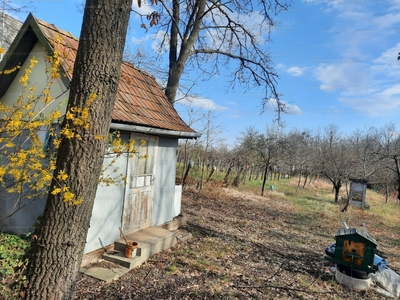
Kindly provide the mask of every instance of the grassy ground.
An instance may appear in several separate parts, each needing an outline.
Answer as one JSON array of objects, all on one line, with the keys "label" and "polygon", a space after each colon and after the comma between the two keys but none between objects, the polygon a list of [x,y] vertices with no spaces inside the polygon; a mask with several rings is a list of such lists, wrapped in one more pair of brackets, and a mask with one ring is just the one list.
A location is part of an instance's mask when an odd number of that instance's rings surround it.
[{"label": "grassy ground", "polygon": [[354,292],[338,284],[323,257],[326,246],[334,241],[334,236],[344,220],[350,227],[361,227],[364,222],[370,233],[379,243],[379,254],[388,259],[390,267],[399,273],[400,269],[400,254],[397,249],[400,241],[399,232],[399,214],[400,206],[393,201],[385,205],[383,197],[368,191],[367,200],[372,209],[366,210],[351,208],[343,214],[341,210],[344,204],[334,203],[330,185],[320,180],[310,185],[296,193],[296,180],[288,180],[272,183],[276,191],[268,191],[264,197],[258,196],[259,192],[220,188],[216,186],[206,186],[202,192],[193,189],[185,190],[182,206],[183,213],[188,219],[187,230],[192,233],[193,238],[155,256],[146,264],[130,272],[114,283],[106,284],[89,277],[82,277],[77,285],[76,299],[337,299],[386,299],[373,290]]},{"label": "grassy ground", "polygon": [[[193,235],[192,239],[154,256],[147,263],[123,276],[117,281],[107,284],[93,278],[81,275],[77,284],[75,299],[353,299],[386,299],[372,289],[364,292],[352,291],[338,284],[323,257],[326,246],[334,241],[334,237],[344,221],[351,227],[361,228],[364,223],[372,236],[379,242],[378,253],[388,260],[390,268],[400,274],[400,207],[393,198],[386,204],[383,196],[367,191],[367,201],[371,208],[364,210],[351,207],[343,213],[343,203],[334,203],[330,185],[322,180],[315,181],[296,192],[297,180],[292,179],[267,182],[275,187],[274,191],[267,190],[265,196],[260,197],[260,186],[248,184],[237,189],[223,188],[217,185],[206,185],[201,192],[195,189],[185,189],[182,202],[182,212],[188,219],[186,230]],[[21,266],[22,253],[29,243],[19,237],[0,234],[0,261],[1,295],[13,299],[12,283],[22,279],[21,272],[14,272],[14,267]]]}]

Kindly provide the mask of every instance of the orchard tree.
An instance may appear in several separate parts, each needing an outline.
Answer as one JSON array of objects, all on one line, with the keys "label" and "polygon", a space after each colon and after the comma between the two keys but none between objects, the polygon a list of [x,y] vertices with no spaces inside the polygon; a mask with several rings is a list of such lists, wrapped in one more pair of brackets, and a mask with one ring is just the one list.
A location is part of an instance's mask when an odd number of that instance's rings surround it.
[{"label": "orchard tree", "polygon": [[68,193],[57,193],[50,190],[42,220],[34,237],[28,272],[28,285],[24,295],[25,299],[72,299],[79,269],[82,258],[93,205],[103,161],[107,141],[103,137],[108,135],[120,74],[120,68],[127,30],[133,0],[86,0],[79,45],[74,67],[67,109],[73,107],[83,110],[88,109],[87,119],[90,126],[84,126],[74,121],[74,118],[65,118],[62,124],[62,129],[73,133],[70,138],[62,139],[58,152],[53,179],[51,186],[57,185],[57,179],[63,180],[68,189]]},{"label": "orchard tree", "polygon": [[[190,161],[193,157],[192,153],[201,143],[201,139],[197,139],[193,141],[187,139],[184,141],[179,143],[178,154],[178,163],[182,166],[182,170],[181,178],[183,178],[186,171],[186,167],[188,166]],[[197,129],[202,120],[204,116],[201,112],[201,108],[195,108],[191,106],[185,106],[186,123],[187,123],[189,127]],[[195,131],[199,132],[198,130]]]},{"label": "orchard tree", "polygon": [[304,130],[300,132],[297,129],[288,133],[286,137],[286,141],[287,149],[285,153],[285,158],[286,168],[289,173],[296,172],[298,173],[298,181],[296,191],[300,188],[302,177],[304,177],[304,181],[302,187],[304,188],[313,170],[312,165],[312,154],[313,148],[311,147],[313,138],[309,130]]},{"label": "orchard tree", "polygon": [[244,161],[246,162],[246,167],[248,167],[249,174],[248,175],[250,180],[252,179],[252,175],[257,172],[259,165],[259,157],[256,145],[260,134],[254,127],[249,127],[245,129],[245,132],[241,132],[241,135],[237,139],[236,146],[234,150],[237,154],[242,156]]},{"label": "orchard tree", "polygon": [[329,125],[324,128],[324,134],[321,139],[319,136],[315,141],[318,141],[317,145],[318,153],[315,163],[317,168],[324,177],[332,183],[335,199],[335,203],[339,201],[339,194],[343,183],[348,179],[355,164],[355,159],[352,153],[348,139],[344,138],[342,133],[340,133],[337,126],[333,125]]},{"label": "orchard tree", "polygon": [[266,182],[268,178],[269,173],[268,173],[271,167],[278,164],[281,152],[284,147],[283,142],[283,132],[276,126],[267,126],[265,134],[260,133],[255,129],[251,127],[247,129],[246,133],[242,134],[240,141],[240,145],[238,149],[243,149],[249,153],[249,157],[253,157],[257,162],[262,165],[263,169],[263,174],[261,192],[262,197],[264,194]]},{"label": "orchard tree", "polygon": [[400,200],[400,138],[399,134],[396,130],[396,126],[392,123],[387,125],[380,129],[379,133],[380,141],[380,148],[377,153],[379,157],[380,161],[382,165],[385,169],[390,171],[394,175],[397,185],[396,189],[397,191],[397,199]]},{"label": "orchard tree", "polygon": [[375,127],[371,127],[364,130],[356,130],[349,138],[351,150],[356,160],[356,164],[353,170],[353,175],[355,178],[373,180],[377,171],[383,168],[378,153],[380,151],[381,139],[379,131]]},{"label": "orchard tree", "polygon": [[222,131],[221,125],[217,124],[217,116],[212,113],[209,109],[205,115],[204,113],[203,120],[203,128],[200,132],[202,133],[203,141],[202,141],[204,149],[203,156],[201,159],[201,176],[199,185],[199,189],[202,189],[204,180],[206,165],[208,161],[208,165],[214,161],[209,159],[216,145],[220,140],[219,136]]}]

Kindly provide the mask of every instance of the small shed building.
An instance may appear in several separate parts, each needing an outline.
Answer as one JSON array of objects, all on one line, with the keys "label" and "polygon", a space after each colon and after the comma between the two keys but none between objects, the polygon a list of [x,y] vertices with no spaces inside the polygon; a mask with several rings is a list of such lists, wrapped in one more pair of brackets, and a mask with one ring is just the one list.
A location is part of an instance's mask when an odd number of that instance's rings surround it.
[{"label": "small shed building", "polygon": [[[112,243],[120,237],[119,227],[128,234],[153,226],[159,226],[172,221],[180,212],[181,187],[175,184],[176,168],[176,157],[179,139],[192,139],[201,136],[182,120],[157,83],[155,78],[125,61],[121,66],[121,75],[110,129],[120,131],[123,140],[146,141],[146,147],[140,147],[140,155],[149,157],[145,162],[140,160],[136,156],[122,155],[118,157],[115,166],[126,173],[127,184],[98,187],[85,249],[85,253],[101,248]],[[20,64],[20,70],[9,74],[0,71],[0,103],[11,106],[21,94],[20,78],[33,57],[38,61],[30,76],[30,83],[35,85],[37,91],[41,91],[47,84],[46,72],[49,61],[56,51],[60,54],[62,76],[51,86],[51,94],[55,100],[54,107],[65,105],[69,95],[68,85],[72,77],[72,71],[79,42],[77,38],[53,25],[37,19],[31,13],[20,29],[15,39],[0,64],[0,70],[8,70]],[[35,221],[43,212],[46,199],[22,200],[18,205],[21,209],[15,211],[15,199],[4,192],[0,194],[0,230],[16,233],[26,233],[32,231]],[[103,164],[107,165],[114,157],[106,158]],[[12,215],[2,220],[7,215]]]}]

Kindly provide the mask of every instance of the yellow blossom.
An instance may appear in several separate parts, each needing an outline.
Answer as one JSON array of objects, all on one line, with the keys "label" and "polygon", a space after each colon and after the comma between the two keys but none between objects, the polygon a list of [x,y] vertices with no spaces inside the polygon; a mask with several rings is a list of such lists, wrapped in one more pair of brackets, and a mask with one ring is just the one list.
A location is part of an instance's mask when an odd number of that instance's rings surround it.
[{"label": "yellow blossom", "polygon": [[54,188],[52,192],[51,193],[52,195],[56,195],[60,193],[61,192],[61,188]]},{"label": "yellow blossom", "polygon": [[57,111],[52,112],[49,117],[51,118],[49,119],[57,119],[61,117],[61,113],[58,109]]},{"label": "yellow blossom", "polygon": [[97,97],[97,94],[95,93],[91,93],[91,94],[87,102],[88,106],[90,106],[94,101]]},{"label": "yellow blossom", "polygon": [[57,176],[57,178],[58,180],[63,181],[67,179],[68,178],[68,174],[66,174],[64,170],[60,170]]},{"label": "yellow blossom", "polygon": [[68,128],[64,128],[60,131],[61,135],[62,135],[67,138],[69,139],[74,138],[75,134],[73,131]]},{"label": "yellow blossom", "polygon": [[53,140],[53,144],[56,149],[58,149],[61,143],[61,139],[57,139],[57,138]]}]

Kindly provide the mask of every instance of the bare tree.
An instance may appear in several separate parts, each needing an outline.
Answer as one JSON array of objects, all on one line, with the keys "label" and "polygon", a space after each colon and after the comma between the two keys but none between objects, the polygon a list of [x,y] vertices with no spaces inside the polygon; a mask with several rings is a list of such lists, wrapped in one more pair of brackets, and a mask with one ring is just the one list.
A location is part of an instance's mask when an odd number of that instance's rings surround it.
[{"label": "bare tree", "polygon": [[344,181],[348,179],[351,171],[355,164],[355,160],[350,150],[351,150],[348,140],[339,131],[337,126],[333,125],[330,125],[324,128],[324,134],[316,146],[318,147],[318,157],[316,163],[318,169],[322,175],[332,183],[335,197],[335,202],[338,202],[340,190]]},{"label": "bare tree", "polygon": [[[279,99],[279,95],[276,89],[277,73],[273,70],[270,56],[263,46],[270,38],[269,33],[275,25],[273,16],[283,10],[288,10],[288,3],[283,0],[262,0],[255,2],[244,0],[236,0],[225,2],[210,0],[181,1],[177,0],[168,1],[160,0],[160,5],[155,8],[162,17],[158,26],[158,37],[162,36],[160,48],[168,52],[168,70],[165,93],[171,103],[177,102],[182,76],[185,71],[196,70],[205,78],[209,79],[212,75],[219,75],[221,67],[231,70],[229,86],[233,87],[238,83],[246,87],[262,87],[265,93],[261,100],[263,109],[268,101],[272,101],[278,111],[284,111],[286,107]],[[186,91],[182,94],[187,95]]]},{"label": "bare tree", "polygon": [[221,138],[219,136],[222,130],[221,125],[216,124],[217,116],[212,113],[209,109],[203,117],[203,129],[199,131],[202,133],[202,138],[201,138],[204,151],[201,164],[201,176],[200,180],[199,189],[202,189],[203,184],[204,180],[206,163],[211,152],[214,148],[217,142],[219,142]]},{"label": "bare tree", "polygon": [[280,154],[283,148],[283,144],[282,131],[276,126],[266,126],[266,134],[259,133],[256,129],[252,128],[248,128],[246,132],[242,133],[242,137],[238,140],[240,141],[238,148],[240,148],[247,152],[249,157],[253,157],[257,162],[257,163],[262,164],[263,170],[262,184],[261,191],[261,195],[264,195],[265,187],[267,179],[268,179],[269,171],[273,165],[278,165]]},{"label": "bare tree", "polygon": [[397,184],[397,199],[400,200],[400,136],[396,129],[395,125],[392,123],[383,127],[380,131],[379,135],[381,139],[380,148],[377,154],[378,154],[382,164],[386,169],[390,170],[395,177],[395,180]]},{"label": "bare tree", "polygon": [[313,138],[310,131],[306,130],[299,132],[298,130],[294,130],[286,135],[286,147],[284,163],[285,163],[287,172],[289,173],[293,172],[297,173],[298,177],[298,182],[296,190],[297,192],[300,187],[302,178],[304,178],[303,187],[304,188],[310,175],[312,171],[312,149],[313,151],[312,142]]},{"label": "bare tree", "polygon": [[353,177],[360,179],[366,179],[371,180],[377,171],[383,167],[377,154],[380,148],[380,139],[381,139],[379,131],[375,127],[371,127],[364,130],[356,130],[349,138],[352,153],[356,160],[356,164],[353,170]]}]

